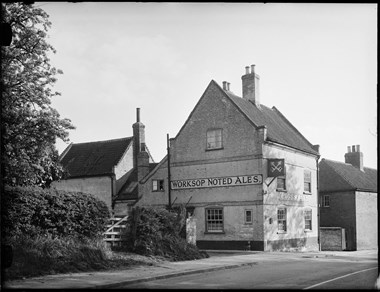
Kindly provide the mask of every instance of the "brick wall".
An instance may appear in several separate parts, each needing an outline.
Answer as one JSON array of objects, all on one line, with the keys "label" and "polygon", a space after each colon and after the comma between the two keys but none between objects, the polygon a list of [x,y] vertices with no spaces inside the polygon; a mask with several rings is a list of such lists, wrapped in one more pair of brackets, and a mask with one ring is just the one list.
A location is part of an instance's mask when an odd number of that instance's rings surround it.
[{"label": "brick wall", "polygon": [[344,192],[328,192],[320,194],[322,203],[322,195],[330,195],[330,207],[325,207],[321,206],[320,213],[320,227],[340,227],[345,228],[346,232],[347,240],[347,250],[356,250],[356,237],[357,239],[356,230],[355,195],[355,191],[348,191]]},{"label": "brick wall", "polygon": [[321,227],[320,230],[321,246],[321,250],[324,251],[340,251],[344,249],[345,243],[343,242],[345,238],[344,237],[344,231],[345,230],[340,227]]}]

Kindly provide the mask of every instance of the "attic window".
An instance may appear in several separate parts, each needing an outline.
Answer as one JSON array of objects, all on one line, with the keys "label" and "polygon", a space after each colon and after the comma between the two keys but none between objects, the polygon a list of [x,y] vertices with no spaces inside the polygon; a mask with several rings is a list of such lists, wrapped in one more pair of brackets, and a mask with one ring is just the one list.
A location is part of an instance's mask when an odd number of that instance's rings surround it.
[{"label": "attic window", "polygon": [[164,180],[158,180],[154,179],[153,181],[152,179],[152,191],[155,192],[160,192],[164,191]]},{"label": "attic window", "polygon": [[222,144],[222,129],[211,129],[207,131],[207,137],[206,150],[222,149],[223,145]]}]

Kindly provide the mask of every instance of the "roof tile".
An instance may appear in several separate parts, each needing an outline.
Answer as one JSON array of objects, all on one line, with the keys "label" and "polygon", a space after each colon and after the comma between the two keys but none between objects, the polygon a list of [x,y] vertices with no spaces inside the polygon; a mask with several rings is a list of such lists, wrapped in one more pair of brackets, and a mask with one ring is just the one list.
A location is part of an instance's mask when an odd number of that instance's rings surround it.
[{"label": "roof tile", "polygon": [[320,171],[319,179],[320,185],[319,187],[321,192],[335,191],[358,190],[366,191],[377,192],[377,170],[375,169],[365,167],[363,172],[357,168],[350,164],[324,159],[323,158],[319,164],[319,173]]},{"label": "roof tile", "polygon": [[72,144],[69,146],[70,148],[65,155],[61,158],[61,162],[64,168],[67,170],[69,177],[91,176],[113,174],[113,168],[120,160],[132,141],[133,137],[124,138],[102,141],[82,143]]}]

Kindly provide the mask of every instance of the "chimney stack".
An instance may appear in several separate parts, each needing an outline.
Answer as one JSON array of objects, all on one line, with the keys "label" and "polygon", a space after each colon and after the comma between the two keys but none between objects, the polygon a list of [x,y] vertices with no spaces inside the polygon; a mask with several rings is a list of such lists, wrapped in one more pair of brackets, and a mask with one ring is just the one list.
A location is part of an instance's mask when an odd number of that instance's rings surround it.
[{"label": "chimney stack", "polygon": [[138,162],[137,160],[138,156],[141,151],[145,151],[145,126],[144,124],[140,122],[140,108],[136,108],[136,121],[137,122],[132,125],[133,131],[133,166],[136,167],[138,166]]},{"label": "chimney stack", "polygon": [[360,145],[352,145],[352,147],[348,146],[347,148],[347,152],[345,155],[345,163],[351,164],[352,165],[362,171],[364,171],[363,162],[363,154],[364,153],[360,152]]},{"label": "chimney stack", "polygon": [[255,73],[255,65],[251,65],[251,68],[248,66],[245,67],[246,70],[245,75],[242,76],[242,98],[250,101],[258,107],[260,106],[259,85],[260,76]]}]

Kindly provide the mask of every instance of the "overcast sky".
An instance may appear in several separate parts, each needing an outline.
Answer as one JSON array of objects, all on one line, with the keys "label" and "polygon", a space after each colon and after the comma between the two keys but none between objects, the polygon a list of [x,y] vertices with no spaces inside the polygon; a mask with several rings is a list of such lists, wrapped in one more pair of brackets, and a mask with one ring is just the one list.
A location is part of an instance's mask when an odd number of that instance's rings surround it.
[{"label": "overcast sky", "polygon": [[[136,107],[141,108],[141,121],[146,125],[146,141],[155,161],[159,162],[166,154],[166,133],[172,137],[176,135],[210,82],[214,80],[221,86],[223,81],[231,82],[230,90],[241,97],[241,77],[245,71],[245,66],[256,64],[256,73],[260,75],[260,102],[269,107],[275,106],[312,144],[319,144],[322,158],[344,162],[344,156],[348,146],[359,144],[363,153],[365,166],[377,168],[377,4],[289,4],[165,3],[95,2],[91,3],[35,2],[49,14],[52,24],[49,41],[58,52],[51,58],[52,65],[63,70],[54,89],[63,94],[53,100],[53,105],[63,117],[71,119],[77,130],[70,131],[70,141],[76,143],[105,140],[132,136],[132,125],[136,120]],[[60,153],[68,146],[64,142],[58,142],[57,147]]]}]

